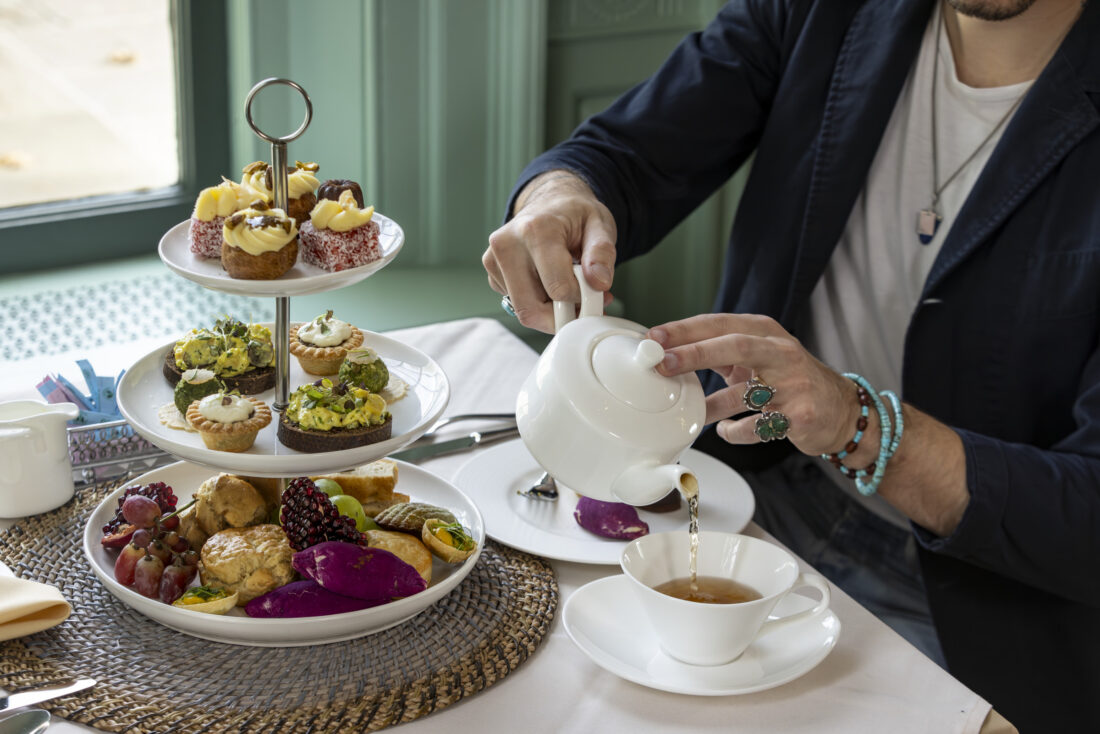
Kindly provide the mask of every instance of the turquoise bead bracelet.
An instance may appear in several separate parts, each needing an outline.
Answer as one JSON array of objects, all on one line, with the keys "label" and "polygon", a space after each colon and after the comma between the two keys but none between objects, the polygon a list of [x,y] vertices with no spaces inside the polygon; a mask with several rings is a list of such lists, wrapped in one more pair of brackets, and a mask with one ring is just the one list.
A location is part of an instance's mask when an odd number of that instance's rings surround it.
[{"label": "turquoise bead bracelet", "polygon": [[[844,475],[854,479],[858,491],[865,496],[872,495],[877,491],[885,472],[887,463],[896,450],[901,438],[900,434],[903,427],[900,401],[892,391],[883,391],[880,396],[864,377],[854,373],[844,373],[845,377],[853,381],[863,392],[860,396],[862,404],[864,393],[869,397],[875,408],[880,420],[880,446],[878,456],[874,462],[865,468],[853,470],[843,465],[840,460],[854,450],[849,443],[844,454],[828,455],[822,456],[833,462]],[[888,413],[883,398],[889,402],[894,421]],[[861,439],[863,432],[857,431]]]}]

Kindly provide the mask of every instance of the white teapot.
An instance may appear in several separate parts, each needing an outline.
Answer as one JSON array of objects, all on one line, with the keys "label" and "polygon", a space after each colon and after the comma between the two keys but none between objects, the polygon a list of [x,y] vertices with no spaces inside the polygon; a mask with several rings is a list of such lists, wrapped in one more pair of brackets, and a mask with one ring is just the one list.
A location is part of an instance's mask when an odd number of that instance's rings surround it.
[{"label": "white teapot", "polygon": [[665,354],[659,343],[645,338],[646,328],[628,320],[603,315],[603,294],[589,287],[578,264],[573,266],[581,291],[580,318],[575,318],[575,303],[554,302],[556,333],[517,395],[516,422],[525,445],[537,462],[562,485],[593,499],[642,505],[657,501],[676,488],[689,497],[698,490],[693,472],[675,462],[700,434],[705,420],[705,397],[695,373],[666,378],[655,370]]}]

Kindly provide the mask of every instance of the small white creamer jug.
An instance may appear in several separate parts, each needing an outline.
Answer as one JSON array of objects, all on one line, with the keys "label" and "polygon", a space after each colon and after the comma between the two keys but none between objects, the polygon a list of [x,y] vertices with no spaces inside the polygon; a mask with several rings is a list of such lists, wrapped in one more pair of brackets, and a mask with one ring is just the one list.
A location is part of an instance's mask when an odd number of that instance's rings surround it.
[{"label": "small white creamer jug", "polygon": [[677,463],[681,454],[694,442],[704,426],[706,409],[703,390],[695,373],[666,378],[655,370],[665,354],[660,344],[645,337],[647,329],[629,320],[603,315],[603,295],[589,287],[578,264],[573,267],[581,290],[580,317],[575,318],[575,303],[554,302],[556,333],[517,395],[516,420],[522,439],[535,460],[560,483],[581,494],[597,500],[643,505],[659,500],[675,488],[690,496],[698,489],[691,470]]},{"label": "small white creamer jug", "polygon": [[0,517],[9,518],[22,517],[42,513],[60,506],[74,495],[74,482],[69,454],[66,422],[77,417],[80,408],[72,403],[49,403],[32,400],[19,400],[0,403]]}]

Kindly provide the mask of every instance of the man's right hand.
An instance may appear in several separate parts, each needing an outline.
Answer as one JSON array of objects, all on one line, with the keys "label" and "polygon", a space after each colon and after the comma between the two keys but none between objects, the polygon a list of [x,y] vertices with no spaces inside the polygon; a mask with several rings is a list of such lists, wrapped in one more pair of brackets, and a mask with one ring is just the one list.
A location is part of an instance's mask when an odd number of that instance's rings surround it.
[{"label": "man's right hand", "polygon": [[526,326],[548,333],[554,333],[552,300],[579,302],[580,292],[572,270],[573,262],[580,261],[589,286],[604,293],[605,303],[609,302],[615,261],[616,226],[612,215],[582,179],[568,171],[554,170],[541,174],[530,181],[517,198],[513,218],[489,236],[489,245],[482,258],[492,289],[509,296],[519,321]]}]

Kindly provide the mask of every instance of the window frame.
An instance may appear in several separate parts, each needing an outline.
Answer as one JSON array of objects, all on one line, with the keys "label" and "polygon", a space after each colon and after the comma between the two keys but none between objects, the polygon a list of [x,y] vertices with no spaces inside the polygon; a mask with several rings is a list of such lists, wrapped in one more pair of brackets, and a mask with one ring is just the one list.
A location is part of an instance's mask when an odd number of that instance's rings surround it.
[{"label": "window frame", "polygon": [[4,275],[82,264],[155,252],[162,234],[173,225],[188,218],[199,189],[214,182],[227,170],[230,157],[228,96],[228,63],[226,5],[220,0],[170,0],[169,11],[174,40],[180,179],[176,185],[151,191],[106,195],[0,209],[0,274]]}]

